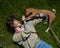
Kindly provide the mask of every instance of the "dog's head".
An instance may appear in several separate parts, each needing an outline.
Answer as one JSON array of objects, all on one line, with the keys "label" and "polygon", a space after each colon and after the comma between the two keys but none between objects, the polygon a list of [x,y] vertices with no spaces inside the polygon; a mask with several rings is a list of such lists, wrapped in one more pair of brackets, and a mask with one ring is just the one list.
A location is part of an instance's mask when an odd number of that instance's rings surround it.
[{"label": "dog's head", "polygon": [[36,9],[34,8],[29,8],[27,9],[26,9],[25,13],[26,15],[32,12],[32,14],[36,12]]}]

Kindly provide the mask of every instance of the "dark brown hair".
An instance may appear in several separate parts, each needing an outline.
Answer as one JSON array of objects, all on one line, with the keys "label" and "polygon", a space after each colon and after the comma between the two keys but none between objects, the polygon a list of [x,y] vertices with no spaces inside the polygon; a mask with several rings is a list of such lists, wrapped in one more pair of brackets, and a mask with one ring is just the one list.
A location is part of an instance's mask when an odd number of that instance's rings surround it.
[{"label": "dark brown hair", "polygon": [[15,30],[15,29],[13,25],[13,20],[15,19],[19,21],[20,20],[16,17],[18,16],[12,15],[10,17],[9,15],[6,21],[7,30],[10,32],[13,32],[14,34]]}]

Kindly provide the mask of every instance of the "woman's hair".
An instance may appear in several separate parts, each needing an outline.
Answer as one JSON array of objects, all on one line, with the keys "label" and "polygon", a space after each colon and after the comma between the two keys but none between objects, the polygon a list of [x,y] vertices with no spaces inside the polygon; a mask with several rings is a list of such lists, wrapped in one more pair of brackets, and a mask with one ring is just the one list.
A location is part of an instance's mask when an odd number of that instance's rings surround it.
[{"label": "woman's hair", "polygon": [[15,19],[19,21],[19,20],[15,15],[11,15],[10,17],[9,15],[6,21],[7,30],[10,32],[14,33],[15,31],[15,29],[13,25],[13,20]]}]

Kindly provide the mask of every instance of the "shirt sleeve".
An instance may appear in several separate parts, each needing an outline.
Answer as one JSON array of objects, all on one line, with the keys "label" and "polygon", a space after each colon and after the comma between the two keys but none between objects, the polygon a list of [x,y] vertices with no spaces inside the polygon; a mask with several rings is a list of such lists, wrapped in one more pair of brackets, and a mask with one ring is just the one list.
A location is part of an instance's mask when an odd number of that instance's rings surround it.
[{"label": "shirt sleeve", "polygon": [[29,21],[29,23],[35,26],[36,25],[43,20],[41,19],[36,19]]}]

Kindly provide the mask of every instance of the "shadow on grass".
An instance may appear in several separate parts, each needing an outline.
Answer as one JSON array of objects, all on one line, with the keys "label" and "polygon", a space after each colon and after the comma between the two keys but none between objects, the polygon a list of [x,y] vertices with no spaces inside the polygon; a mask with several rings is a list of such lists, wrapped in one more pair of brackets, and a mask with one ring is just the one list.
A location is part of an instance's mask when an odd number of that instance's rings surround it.
[{"label": "shadow on grass", "polygon": [[0,47],[1,48],[3,48],[1,44]]},{"label": "shadow on grass", "polygon": [[13,42],[14,44],[19,46],[19,48],[24,48],[24,46],[22,45],[20,45],[15,42]]}]

